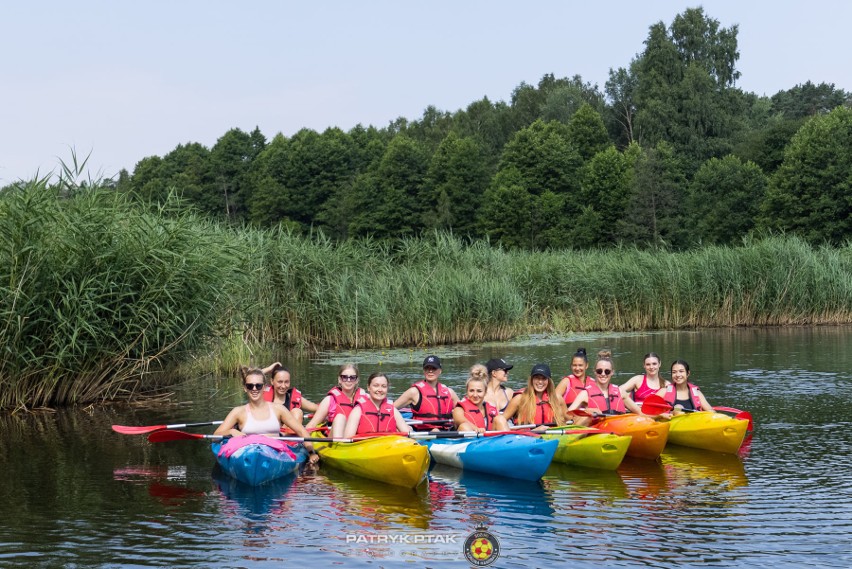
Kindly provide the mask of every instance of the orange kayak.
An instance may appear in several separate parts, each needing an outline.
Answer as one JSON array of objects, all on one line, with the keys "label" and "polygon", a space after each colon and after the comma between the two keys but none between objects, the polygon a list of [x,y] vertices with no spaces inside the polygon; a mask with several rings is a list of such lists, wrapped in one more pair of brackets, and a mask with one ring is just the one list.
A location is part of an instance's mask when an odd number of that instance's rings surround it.
[{"label": "orange kayak", "polygon": [[627,451],[627,456],[653,460],[659,457],[668,440],[669,428],[669,423],[660,423],[649,417],[629,413],[625,414],[604,417],[593,424],[596,428],[613,432],[620,435],[631,436],[632,439]]}]

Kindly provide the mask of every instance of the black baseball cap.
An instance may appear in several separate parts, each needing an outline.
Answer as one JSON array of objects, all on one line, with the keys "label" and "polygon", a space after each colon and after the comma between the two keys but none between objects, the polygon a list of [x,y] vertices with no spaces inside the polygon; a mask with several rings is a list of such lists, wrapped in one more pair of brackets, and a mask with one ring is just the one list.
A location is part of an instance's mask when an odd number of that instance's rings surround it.
[{"label": "black baseball cap", "polygon": [[540,363],[534,365],[530,373],[531,377],[537,375],[541,375],[550,378],[552,377],[550,368],[548,364]]},{"label": "black baseball cap", "polygon": [[429,355],[424,359],[422,368],[433,367],[438,369],[442,369],[440,358],[434,355]]},{"label": "black baseball cap", "polygon": [[495,370],[501,369],[507,371],[512,369],[513,365],[508,364],[504,359],[499,358],[495,358],[490,360],[486,363],[486,367],[489,374]]}]

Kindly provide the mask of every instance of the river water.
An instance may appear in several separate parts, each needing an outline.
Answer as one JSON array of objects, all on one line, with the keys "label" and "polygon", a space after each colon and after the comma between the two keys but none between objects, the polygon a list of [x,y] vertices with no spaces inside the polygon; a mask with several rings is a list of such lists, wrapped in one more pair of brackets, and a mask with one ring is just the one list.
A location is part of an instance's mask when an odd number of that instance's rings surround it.
[{"label": "river water", "polygon": [[[500,356],[514,364],[509,383],[520,387],[534,362],[549,362],[556,377],[568,373],[571,354],[581,345],[591,354],[604,347],[613,350],[617,384],[642,371],[642,355],[655,350],[666,363],[684,357],[711,404],[749,410],[757,427],[736,457],[669,446],[659,462],[626,460],[615,473],[553,465],[539,484],[466,474],[448,467],[437,467],[416,491],[390,487],[322,467],[260,488],[243,487],[216,470],[209,445],[201,440],[151,444],[142,436],[123,436],[110,431],[111,424],[140,425],[220,420],[243,396],[236,378],[199,377],[183,380],[169,401],[139,407],[113,406],[5,416],[0,421],[0,473],[0,567],[322,567],[468,567],[461,546],[480,522],[499,540],[500,554],[493,567],[610,567],[677,566],[728,567],[852,567],[852,491],[849,486],[852,458],[852,327],[794,327],[539,338],[496,344],[435,348],[444,361],[443,382],[460,389],[470,365]],[[420,365],[427,352],[420,349],[327,354],[289,361],[296,385],[314,401],[333,383],[339,363],[357,360],[363,377],[380,368],[388,374],[395,394],[420,377]]]}]

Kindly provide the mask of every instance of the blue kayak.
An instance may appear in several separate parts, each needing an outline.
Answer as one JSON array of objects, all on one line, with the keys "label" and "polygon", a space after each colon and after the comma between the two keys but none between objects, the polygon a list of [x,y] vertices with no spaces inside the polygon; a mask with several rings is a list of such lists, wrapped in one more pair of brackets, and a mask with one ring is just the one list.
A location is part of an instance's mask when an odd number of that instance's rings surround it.
[{"label": "blue kayak", "polygon": [[301,444],[288,446],[288,450],[282,451],[265,444],[249,444],[237,449],[229,457],[221,451],[230,441],[222,443],[213,443],[211,447],[214,455],[223,471],[232,477],[248,485],[257,486],[285,476],[297,470],[307,459],[307,453]]},{"label": "blue kayak", "polygon": [[419,441],[429,448],[432,460],[436,463],[491,475],[532,481],[540,479],[550,465],[558,445],[558,440],[545,440],[536,437],[508,434],[467,439],[440,438]]}]

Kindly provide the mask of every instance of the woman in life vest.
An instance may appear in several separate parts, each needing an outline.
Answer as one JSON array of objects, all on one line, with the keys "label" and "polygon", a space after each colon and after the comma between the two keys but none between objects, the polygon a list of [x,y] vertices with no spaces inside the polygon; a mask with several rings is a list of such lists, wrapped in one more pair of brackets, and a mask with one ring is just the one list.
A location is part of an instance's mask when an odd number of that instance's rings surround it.
[{"label": "woman in life vest", "polygon": [[453,418],[457,431],[474,431],[481,433],[491,430],[508,430],[508,424],[495,405],[485,400],[487,385],[488,372],[486,366],[478,364],[471,367],[466,384],[466,396],[457,403],[453,410]]},{"label": "woman in life vest", "polygon": [[263,370],[265,374],[271,375],[272,385],[263,392],[264,400],[281,404],[290,411],[297,420],[301,423],[303,420],[303,414],[305,410],[311,413],[316,412],[318,405],[303,397],[300,391],[291,385],[291,375],[289,370],[277,361]]},{"label": "woman in life vest", "polygon": [[650,352],[644,356],[643,363],[645,374],[633,376],[620,387],[622,393],[638,406],[650,395],[655,394],[660,390],[668,385],[667,381],[659,375],[661,359],[655,352]]},{"label": "woman in life vest", "polygon": [[506,384],[508,380],[508,372],[514,367],[501,358],[496,358],[488,361],[485,365],[487,372],[487,384],[485,400],[493,405],[502,413],[506,408],[514,393]]},{"label": "woman in life vest", "polygon": [[591,377],[587,376],[588,363],[587,350],[583,347],[579,347],[572,357],[571,368],[571,374],[563,377],[556,387],[556,393],[565,403],[567,407],[572,404],[579,393],[585,390],[585,386],[588,381],[592,381]]},{"label": "woman in life vest", "polygon": [[[348,363],[341,366],[338,373],[338,385],[330,390],[327,395],[318,405],[314,416],[305,427],[310,430],[324,421],[331,426],[330,437],[341,437],[345,424],[345,420],[352,411],[360,397],[366,397],[367,393],[358,386],[358,367],[353,363]],[[343,420],[334,422],[338,414],[343,414]]]},{"label": "woman in life vest", "polygon": [[[232,409],[223,422],[219,425],[214,434],[219,435],[236,437],[255,434],[262,435],[279,435],[282,426],[289,428],[299,436],[304,437],[309,437],[309,433],[293,416],[288,410],[281,405],[265,401],[262,395],[265,382],[265,376],[262,369],[241,367],[240,371],[243,382],[243,387],[248,397],[248,404],[239,406]],[[310,462],[314,463],[319,459],[313,452],[313,447],[311,443],[305,441],[304,446],[311,454]]]},{"label": "woman in life vest", "polygon": [[[383,373],[375,372],[369,376],[367,383],[367,396],[359,398],[358,402],[345,421],[345,426],[343,430],[344,437],[348,438],[353,436],[374,433],[389,433],[394,432],[409,433],[411,428],[405,421],[398,410],[388,401],[387,396],[389,385],[388,379]],[[335,422],[342,419],[342,413],[335,418]]]},{"label": "woman in life vest", "polygon": [[552,380],[550,367],[546,364],[541,363],[533,366],[528,380],[527,387],[515,395],[504,412],[504,416],[508,419],[512,419],[516,425],[536,424],[536,430],[546,430],[547,426],[562,425],[567,424],[567,411],[564,401],[556,395],[554,384]]},{"label": "woman in life vest", "polygon": [[453,408],[459,399],[453,390],[438,381],[442,371],[440,357],[433,355],[425,357],[423,364],[424,379],[415,383],[394,401],[394,406],[398,409],[410,406],[413,420],[426,421],[433,419],[443,420],[441,423],[430,424],[426,423],[415,427],[416,430],[448,430],[449,425],[443,422],[452,419]]},{"label": "woman in life vest", "polygon": [[687,411],[712,411],[713,409],[697,386],[689,382],[690,372],[689,364],[685,360],[679,359],[672,363],[671,370],[672,383],[659,390],[657,394],[665,399],[673,408],[673,414],[677,415]]},{"label": "woman in life vest", "polygon": [[616,385],[612,384],[612,377],[614,373],[614,368],[609,350],[602,350],[598,353],[598,357],[594,370],[595,376],[594,380],[587,381],[585,391],[578,394],[574,401],[568,408],[569,413],[579,409],[585,409],[594,414],[622,414],[630,411],[640,413],[639,407],[628,398],[622,395],[621,391]]}]

